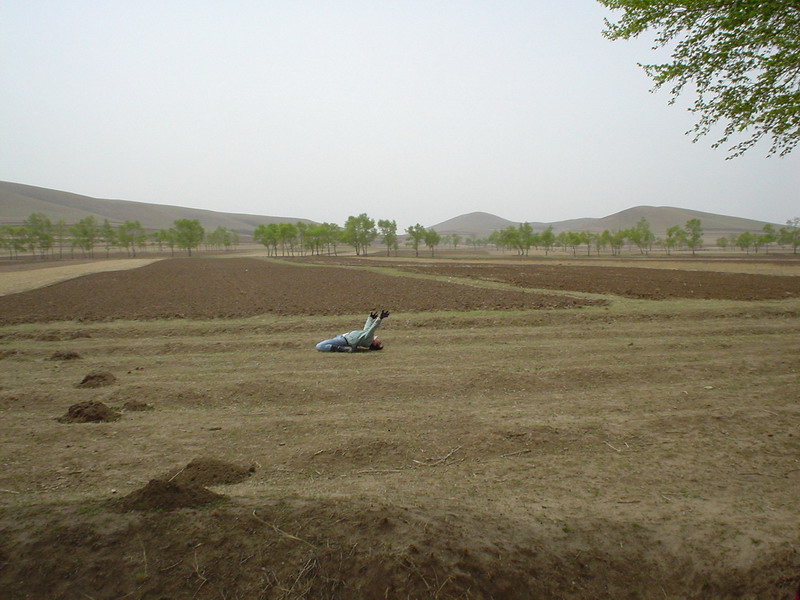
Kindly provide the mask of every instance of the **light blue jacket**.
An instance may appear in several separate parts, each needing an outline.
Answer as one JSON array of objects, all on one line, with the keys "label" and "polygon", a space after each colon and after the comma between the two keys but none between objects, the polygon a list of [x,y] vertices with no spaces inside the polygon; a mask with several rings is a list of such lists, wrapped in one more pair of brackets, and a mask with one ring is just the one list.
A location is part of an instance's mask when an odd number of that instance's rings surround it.
[{"label": "light blue jacket", "polygon": [[369,315],[362,330],[355,330],[348,333],[342,334],[353,350],[359,347],[369,348],[373,341],[375,330],[379,327],[381,320],[379,317],[374,319]]}]

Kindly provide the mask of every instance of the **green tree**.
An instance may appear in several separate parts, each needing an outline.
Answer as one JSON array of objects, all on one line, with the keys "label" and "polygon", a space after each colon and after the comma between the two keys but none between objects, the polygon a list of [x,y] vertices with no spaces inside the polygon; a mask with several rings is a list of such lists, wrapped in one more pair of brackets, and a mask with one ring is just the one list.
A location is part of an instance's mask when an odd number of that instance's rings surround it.
[{"label": "green tree", "polygon": [[775,243],[778,239],[778,234],[773,225],[769,224],[765,224],[762,229],[763,233],[758,235],[758,246],[763,246],[768,254],[770,244]]},{"label": "green tree", "polygon": [[415,256],[419,256],[418,251],[420,245],[424,240],[426,229],[420,224],[418,223],[405,229],[405,231],[408,236],[405,243],[411,246],[415,251]]},{"label": "green tree", "polygon": [[100,228],[100,238],[106,250],[106,257],[110,258],[110,249],[117,245],[117,237],[116,232],[113,227],[106,218]]},{"label": "green tree", "polygon": [[378,227],[382,243],[387,247],[387,256],[389,256],[392,249],[397,250],[398,246],[397,223],[393,220],[378,220]]},{"label": "green tree", "polygon": [[800,245],[800,217],[796,217],[786,221],[786,227],[782,227],[779,232],[779,243],[783,245],[788,245],[793,248],[793,253],[797,255],[797,250]]},{"label": "green tree", "polygon": [[178,247],[187,250],[189,256],[192,256],[192,249],[198,247],[202,242],[205,235],[205,230],[198,219],[179,219],[174,221],[175,241]]},{"label": "green tree", "polygon": [[577,256],[577,249],[584,241],[583,235],[579,232],[571,232],[565,232],[565,244],[572,249],[573,256]]},{"label": "green tree", "polygon": [[308,251],[312,256],[314,255],[321,254],[321,244],[320,240],[321,232],[321,225],[312,225],[306,224],[306,228],[303,234],[303,252]]},{"label": "green tree", "polygon": [[116,232],[117,242],[121,248],[125,248],[129,256],[136,257],[136,248],[141,246],[146,242],[147,236],[146,232],[139,220],[133,221],[127,220],[118,226]]},{"label": "green tree", "polygon": [[580,240],[580,244],[585,244],[587,249],[587,256],[591,256],[591,252],[592,244],[597,236],[598,235],[590,232],[585,231],[581,232],[576,233],[578,234]]},{"label": "green tree", "polygon": [[333,255],[337,256],[337,247],[338,243],[341,239],[342,233],[342,227],[338,224],[326,222],[322,224],[323,230],[323,236],[322,240],[324,245],[326,246],[328,255],[331,255],[331,248],[333,251]]},{"label": "green tree", "polygon": [[298,221],[294,224],[297,232],[296,237],[301,256],[302,255],[306,246],[306,239],[307,233],[310,228],[310,225],[302,221]]},{"label": "green tree", "polygon": [[7,249],[9,254],[9,258],[12,259],[20,253],[25,251],[26,244],[26,240],[28,236],[25,228],[21,226],[16,227],[8,225],[2,225],[0,228],[0,247]]},{"label": "green tree", "polygon": [[687,246],[692,250],[692,254],[695,255],[696,250],[702,247],[702,236],[703,232],[700,220],[695,218],[687,221],[685,225],[686,240],[685,241]]},{"label": "green tree", "polygon": [[307,246],[311,253],[321,256],[326,249],[329,256],[331,253],[331,247],[335,245],[337,236],[336,231],[331,229],[331,225],[336,228],[341,229],[337,226],[329,223],[324,223],[311,227],[306,231],[307,241]]},{"label": "green tree", "polygon": [[295,224],[285,222],[278,224],[278,235],[281,246],[282,257],[287,255],[287,247],[290,255],[294,254],[295,245],[298,239],[299,231]]},{"label": "green tree", "polygon": [[648,31],[656,32],[655,45],[662,47],[669,46],[672,50],[671,63],[642,65],[657,89],[669,84],[672,104],[685,88],[696,90],[696,98],[691,109],[698,119],[693,129],[695,141],[711,132],[719,124],[724,124],[721,137],[713,144],[715,148],[728,143],[732,136],[743,134],[751,136],[732,146],[728,158],[738,157],[765,136],[771,136],[770,155],[778,153],[782,156],[792,151],[800,138],[800,8],[796,0],[672,0],[597,0],[610,9],[624,11],[616,24],[606,20],[605,36],[611,40],[632,39]]},{"label": "green tree", "polygon": [[217,249],[228,248],[232,245],[232,232],[225,227],[221,226],[217,226],[214,230],[206,235],[205,240],[208,245]]},{"label": "green tree", "polygon": [[500,230],[494,230],[486,237],[487,244],[493,245],[497,248],[502,249],[506,249],[504,243],[502,239],[503,235]]},{"label": "green tree", "polygon": [[597,238],[595,242],[596,247],[598,256],[600,254],[600,250],[610,246],[612,235],[609,230],[604,230]]},{"label": "green tree", "polygon": [[435,256],[434,255],[434,249],[438,246],[441,241],[441,237],[438,232],[431,228],[432,229],[427,229],[424,235],[424,241],[425,245],[429,248],[431,253],[431,257]]},{"label": "green tree", "polygon": [[72,246],[80,248],[84,253],[88,253],[93,257],[93,252],[99,237],[99,228],[94,216],[90,215],[82,219],[70,228],[72,236]]},{"label": "green tree", "polygon": [[619,231],[611,232],[609,238],[609,246],[611,247],[612,255],[619,256],[627,238],[626,237],[626,231],[624,230]]},{"label": "green tree", "polygon": [[546,257],[552,248],[555,242],[555,235],[551,226],[541,233],[541,244],[545,251]]},{"label": "green tree", "polygon": [[354,247],[357,255],[366,254],[368,246],[377,237],[377,233],[374,220],[368,217],[367,213],[363,213],[357,216],[350,216],[345,223],[342,235],[342,240],[346,243]]},{"label": "green tree", "polygon": [[723,250],[727,249],[729,245],[729,241],[728,237],[724,236],[717,238],[717,246]]},{"label": "green tree", "polygon": [[166,245],[170,248],[171,256],[174,256],[176,248],[178,244],[178,234],[177,229],[173,227],[166,230],[166,234],[164,238]]},{"label": "green tree", "polygon": [[742,250],[749,254],[750,249],[754,244],[755,240],[753,234],[749,232],[744,232],[735,237],[735,245]]},{"label": "green tree", "polygon": [[38,249],[40,255],[43,259],[51,250],[53,245],[54,239],[53,225],[49,218],[42,213],[33,213],[24,221],[23,226],[26,230],[31,247]]},{"label": "green tree", "polygon": [[507,228],[500,230],[496,241],[504,248],[515,249],[520,256],[522,253],[520,241],[520,232],[515,226],[508,226]]},{"label": "green tree", "polygon": [[670,226],[666,231],[666,238],[664,241],[664,246],[666,249],[669,256],[671,249],[680,249],[685,244],[686,238],[686,232],[678,225]]},{"label": "green tree", "polygon": [[59,258],[63,257],[63,250],[67,237],[69,233],[69,229],[65,223],[64,219],[60,219],[53,225],[54,237],[55,241],[58,246],[59,252]]},{"label": "green tree", "polygon": [[646,218],[642,217],[633,228],[627,231],[629,241],[636,245],[639,249],[641,254],[645,254],[649,252],[655,239],[655,236],[651,230],[649,223]]},{"label": "green tree", "polygon": [[555,243],[558,247],[559,245],[564,253],[567,249],[567,231],[561,231],[556,236]]},{"label": "green tree", "polygon": [[0,225],[0,247],[9,251],[9,259],[14,259],[13,251],[13,247],[11,241],[13,236],[12,231],[12,227],[8,225]]},{"label": "green tree", "polygon": [[174,255],[175,240],[174,239],[174,229],[161,229],[151,233],[149,237],[157,247],[159,251],[163,251],[165,246],[170,248],[172,254]]},{"label": "green tree", "polygon": [[261,243],[267,248],[268,256],[272,255],[277,256],[277,249],[280,239],[280,235],[279,228],[277,223],[271,223],[269,224],[261,224],[256,227],[252,236],[254,240]]},{"label": "green tree", "polygon": [[529,222],[524,222],[517,227],[518,235],[518,241],[520,253],[528,257],[531,246],[533,246],[535,237],[532,227]]}]

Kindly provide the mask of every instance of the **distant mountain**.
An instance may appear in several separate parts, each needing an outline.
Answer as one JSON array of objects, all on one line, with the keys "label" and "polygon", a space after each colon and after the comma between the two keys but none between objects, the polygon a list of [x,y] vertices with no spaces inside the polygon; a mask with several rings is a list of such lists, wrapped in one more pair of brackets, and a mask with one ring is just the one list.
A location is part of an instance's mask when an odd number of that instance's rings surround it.
[{"label": "distant mountain", "polygon": [[634,226],[640,219],[645,218],[648,222],[652,231],[658,235],[665,233],[667,228],[676,225],[682,226],[690,219],[700,219],[705,234],[718,233],[740,233],[746,231],[761,231],[766,222],[681,208],[669,207],[637,206],[599,219],[578,219],[559,222],[558,225],[562,230],[602,232],[604,230],[617,230],[624,229]]},{"label": "distant mountain", "polygon": [[[562,231],[582,231],[599,233],[605,230],[615,231],[633,227],[642,217],[648,221],[651,231],[658,236],[663,236],[668,228],[675,225],[684,226],[688,220],[696,218],[701,221],[705,237],[714,238],[748,231],[752,232],[761,231],[766,222],[673,207],[638,206],[601,218],[588,218],[574,219],[555,222],[528,222],[536,233],[551,226],[556,234]],[[484,238],[494,231],[521,224],[506,220],[488,213],[475,212],[450,219],[430,227],[441,234],[456,234],[466,237]]]},{"label": "distant mountain", "polygon": [[169,228],[176,219],[196,219],[207,229],[214,229],[219,226],[248,235],[260,224],[291,222],[313,222],[306,219],[217,212],[209,210],[186,208],[168,205],[159,205],[125,200],[99,199],[67,192],[8,182],[0,182],[0,224],[19,225],[34,212],[42,213],[54,222],[62,219],[68,224],[72,224],[88,216],[93,216],[101,223],[107,219],[114,227],[126,221],[139,221],[145,229],[154,230]]},{"label": "distant mountain", "polygon": [[485,212],[474,212],[455,217],[430,227],[441,234],[451,234],[455,233],[467,237],[484,237],[493,231],[505,229],[510,226],[515,226],[519,224]]},{"label": "distant mountain", "polygon": [[[67,224],[72,224],[92,214],[101,224],[106,218],[114,227],[127,220],[140,222],[145,229],[155,230],[169,228],[177,218],[197,219],[209,231],[221,226],[238,232],[247,238],[259,224],[290,222],[315,223],[307,219],[230,213],[121,200],[99,199],[67,192],[8,182],[0,182],[0,224],[19,225],[34,212],[44,213],[53,222],[63,219]],[[607,229],[613,231],[632,227],[642,218],[646,218],[654,235],[663,236],[667,228],[676,225],[683,226],[689,219],[700,218],[706,239],[713,239],[725,235],[761,231],[765,222],[674,207],[637,206],[602,218],[586,218],[552,222],[529,222],[535,231],[541,231],[551,226],[556,233],[563,231],[577,231],[600,232]],[[520,224],[486,212],[472,212],[429,226],[441,234],[457,234],[465,237],[486,238],[491,232]]]}]

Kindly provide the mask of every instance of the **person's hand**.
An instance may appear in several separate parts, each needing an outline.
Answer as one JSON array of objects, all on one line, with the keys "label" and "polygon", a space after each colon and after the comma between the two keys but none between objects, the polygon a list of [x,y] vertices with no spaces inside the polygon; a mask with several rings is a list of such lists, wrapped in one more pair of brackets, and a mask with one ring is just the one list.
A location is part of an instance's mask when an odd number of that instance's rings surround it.
[{"label": "person's hand", "polygon": [[380,318],[383,319],[387,318],[388,317],[390,313],[386,310],[382,310],[380,314]]},{"label": "person's hand", "polygon": [[369,314],[370,318],[374,320],[374,319],[378,318],[378,314],[377,311],[374,311]]}]

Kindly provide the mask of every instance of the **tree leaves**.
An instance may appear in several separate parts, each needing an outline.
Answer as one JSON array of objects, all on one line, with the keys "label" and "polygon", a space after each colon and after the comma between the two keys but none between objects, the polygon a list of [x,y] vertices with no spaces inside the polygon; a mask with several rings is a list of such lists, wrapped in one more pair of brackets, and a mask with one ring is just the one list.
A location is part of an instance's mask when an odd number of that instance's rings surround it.
[{"label": "tree leaves", "polygon": [[670,83],[671,104],[690,85],[697,95],[691,110],[699,119],[692,130],[695,142],[712,132],[719,124],[723,125],[722,134],[711,146],[715,148],[745,137],[728,148],[730,158],[740,156],[763,138],[772,138],[768,155],[791,153],[800,139],[800,3],[796,0],[679,0],[668,2],[653,0],[597,0],[610,9],[625,11],[617,23],[606,20],[604,35],[610,40],[631,39],[649,31],[655,31],[655,47],[672,46],[672,63],[641,65],[654,83],[654,90]]}]

